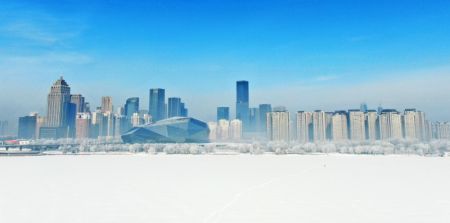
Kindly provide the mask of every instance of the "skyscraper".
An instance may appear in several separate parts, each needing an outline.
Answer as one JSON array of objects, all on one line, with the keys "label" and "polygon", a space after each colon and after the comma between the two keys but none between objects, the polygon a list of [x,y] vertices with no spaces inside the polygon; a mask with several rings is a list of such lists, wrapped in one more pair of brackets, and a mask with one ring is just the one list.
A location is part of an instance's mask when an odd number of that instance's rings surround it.
[{"label": "skyscraper", "polygon": [[252,132],[255,132],[259,130],[260,122],[259,108],[250,108],[249,111],[249,125],[248,130]]},{"label": "skyscraper", "polygon": [[286,142],[290,141],[290,115],[288,111],[286,110],[275,110],[272,112],[268,113],[267,118],[267,127],[268,139],[272,141],[282,141]]},{"label": "skyscraper", "polygon": [[326,123],[325,112],[320,110],[315,110],[317,111],[314,111],[312,116],[313,126],[313,138],[315,142],[322,142],[326,140]]},{"label": "skyscraper", "polygon": [[368,110],[368,105],[366,103],[362,103],[360,106],[360,111],[364,113],[366,113]]},{"label": "skyscraper", "polygon": [[132,115],[135,113],[139,112],[139,98],[137,97],[127,98],[124,108],[124,114],[128,120],[131,120]]},{"label": "skyscraper", "polygon": [[229,131],[229,136],[232,140],[237,141],[241,139],[242,137],[243,132],[242,131],[243,126],[242,125],[242,121],[237,119],[236,119],[229,121],[229,127],[230,133]]},{"label": "skyscraper", "polygon": [[374,141],[378,139],[379,139],[379,127],[378,112],[375,110],[368,110],[366,114],[366,139],[370,141]]},{"label": "skyscraper", "polygon": [[181,116],[182,111],[181,102],[181,98],[175,97],[172,97],[168,98],[168,118],[174,117],[178,117]]},{"label": "skyscraper", "polygon": [[85,98],[80,94],[72,94],[70,100],[71,103],[75,104],[76,108],[76,113],[80,113],[85,112]]},{"label": "skyscraper", "polygon": [[404,131],[403,132],[403,137],[406,139],[416,139],[416,120],[415,122],[416,114],[416,110],[414,109],[406,109],[402,117],[402,126]]},{"label": "skyscraper", "polygon": [[152,120],[155,122],[163,119],[166,117],[165,113],[166,109],[165,98],[165,91],[166,90],[157,88],[155,89],[150,89],[149,104],[149,112],[152,117]]},{"label": "skyscraper", "polygon": [[18,133],[18,137],[21,139],[35,139],[36,137],[37,116],[37,115],[38,114],[31,114],[28,116],[21,117],[19,118]]},{"label": "skyscraper", "polygon": [[343,111],[336,111],[332,117],[332,131],[331,129],[332,135],[332,139],[335,141],[339,141],[348,140],[348,129],[347,112]]},{"label": "skyscraper", "polygon": [[230,118],[229,111],[229,107],[217,107],[217,121],[224,119],[225,120],[229,120]]},{"label": "skyscraper", "polygon": [[249,125],[249,82],[247,81],[237,81],[236,88],[236,119],[238,119],[242,121],[244,132],[248,130],[247,129]]},{"label": "skyscraper", "polygon": [[70,92],[70,87],[61,76],[53,85],[48,96],[47,120],[47,127],[66,127],[68,115],[69,104],[71,99]]},{"label": "skyscraper", "polygon": [[427,122],[425,113],[421,111],[416,111],[415,116],[415,122],[416,138],[417,138],[422,141],[426,141],[430,139],[428,136],[429,135],[427,132]]},{"label": "skyscraper", "polygon": [[263,133],[267,131],[267,114],[270,112],[272,112],[272,108],[270,104],[260,104],[259,107],[259,131]]},{"label": "skyscraper", "polygon": [[304,143],[312,141],[313,134],[312,117],[312,113],[310,112],[298,111],[297,114],[297,141],[301,143]]},{"label": "skyscraper", "polygon": [[182,102],[181,105],[181,112],[180,116],[183,117],[188,117],[188,109],[186,107],[185,103]]},{"label": "skyscraper", "polygon": [[113,113],[113,106],[112,97],[108,96],[104,96],[103,98],[102,96],[102,104],[101,109],[102,113]]},{"label": "skyscraper", "polygon": [[85,139],[90,137],[90,131],[91,117],[89,113],[77,113],[76,118],[76,138],[79,139]]},{"label": "skyscraper", "polygon": [[356,141],[365,141],[366,139],[366,134],[365,136],[366,131],[365,124],[365,113],[359,110],[349,110],[348,116],[349,128],[349,136],[351,140]]},{"label": "skyscraper", "polygon": [[383,109],[380,116],[379,115],[380,135],[380,139],[383,140],[401,139],[403,135],[402,132],[402,127],[401,116],[399,112],[393,109]]}]

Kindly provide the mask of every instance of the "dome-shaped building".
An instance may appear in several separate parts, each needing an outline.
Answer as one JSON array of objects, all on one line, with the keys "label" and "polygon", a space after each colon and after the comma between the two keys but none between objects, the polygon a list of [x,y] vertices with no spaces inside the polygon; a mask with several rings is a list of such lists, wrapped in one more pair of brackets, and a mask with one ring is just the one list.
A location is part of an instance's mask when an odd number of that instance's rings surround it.
[{"label": "dome-shaped building", "polygon": [[122,136],[123,143],[204,143],[208,142],[209,133],[209,129],[206,123],[193,118],[185,117],[175,117],[163,120],[162,120],[152,124],[148,125],[141,126],[133,128],[127,132]]}]

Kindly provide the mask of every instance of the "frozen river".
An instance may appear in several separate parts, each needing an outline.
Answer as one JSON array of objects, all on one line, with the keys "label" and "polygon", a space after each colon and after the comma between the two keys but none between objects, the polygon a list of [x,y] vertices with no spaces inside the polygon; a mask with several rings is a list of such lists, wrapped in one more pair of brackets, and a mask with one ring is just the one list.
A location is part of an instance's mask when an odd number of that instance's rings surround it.
[{"label": "frozen river", "polygon": [[50,156],[20,157],[0,157],[0,222],[11,223],[91,223],[124,223],[165,223],[239,222],[246,223],[328,222],[357,223],[437,222],[448,223],[450,218],[450,157],[331,155],[288,155],[284,156],[268,155],[141,155]]}]

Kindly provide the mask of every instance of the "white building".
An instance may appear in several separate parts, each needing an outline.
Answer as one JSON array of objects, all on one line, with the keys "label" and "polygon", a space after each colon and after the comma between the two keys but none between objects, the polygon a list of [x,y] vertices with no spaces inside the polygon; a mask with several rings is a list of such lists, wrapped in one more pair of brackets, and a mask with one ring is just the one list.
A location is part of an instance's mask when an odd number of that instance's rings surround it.
[{"label": "white building", "polygon": [[242,136],[242,121],[238,119],[235,119],[229,122],[229,130],[230,130],[229,134],[232,140],[236,141],[241,140]]},{"label": "white building", "polygon": [[366,114],[365,116],[366,126],[366,139],[370,141],[374,141],[378,139],[379,125],[378,119],[378,115],[377,111],[373,110],[369,110]]},{"label": "white building", "polygon": [[383,140],[401,139],[403,136],[401,116],[399,112],[395,110],[389,109],[384,109],[379,117],[380,121],[380,139]]},{"label": "white building", "polygon": [[313,112],[312,118],[313,126],[313,138],[315,142],[324,142],[326,139],[326,121],[325,112],[320,110],[315,110],[317,111]]},{"label": "white building", "polygon": [[143,124],[139,113],[133,113],[131,117],[131,125],[134,127],[139,126],[139,125]]},{"label": "white building", "polygon": [[[429,137],[428,130],[427,122],[425,113],[421,111],[417,111],[415,115],[415,122],[416,138],[417,138],[422,141],[427,141],[431,139],[431,137]],[[431,129],[430,130],[431,132]]]},{"label": "white building", "polygon": [[290,117],[289,119],[290,114],[285,109],[284,111],[281,110],[277,111],[271,112],[267,114],[267,127],[268,139],[272,141],[283,141],[287,142],[290,141]]},{"label": "white building", "polygon": [[297,136],[297,141],[303,143],[309,142],[312,137],[312,134],[310,134],[310,129],[312,129],[312,113],[310,112],[299,111],[298,113],[297,111],[297,132],[296,130]]},{"label": "white building", "polygon": [[224,119],[220,119],[217,126],[217,140],[225,141],[229,139],[230,137],[230,121]]},{"label": "white building", "polygon": [[215,122],[208,122],[208,127],[210,131],[209,134],[209,140],[212,141],[216,141],[217,139],[217,123]]},{"label": "white building", "polygon": [[359,110],[350,110],[348,115],[349,119],[349,130],[350,134],[349,136],[351,141],[364,141],[366,140],[366,136],[365,131],[366,130],[365,125],[365,113]]},{"label": "white building", "polygon": [[416,110],[414,109],[406,109],[402,118],[403,130],[405,140],[406,139],[417,139],[416,133],[421,133],[419,132],[416,131],[416,120],[415,122],[416,114]]},{"label": "white building", "polygon": [[450,122],[440,122],[436,123],[436,139],[443,140],[450,140]]},{"label": "white building", "polygon": [[332,139],[335,141],[340,141],[347,140],[348,136],[347,115],[345,111],[337,111],[332,117],[332,122],[331,131]]}]

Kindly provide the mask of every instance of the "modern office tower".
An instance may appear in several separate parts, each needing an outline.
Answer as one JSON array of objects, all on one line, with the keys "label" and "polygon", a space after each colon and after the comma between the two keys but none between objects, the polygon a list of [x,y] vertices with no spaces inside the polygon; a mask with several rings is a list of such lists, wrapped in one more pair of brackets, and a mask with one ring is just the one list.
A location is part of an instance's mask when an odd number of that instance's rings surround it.
[{"label": "modern office tower", "polygon": [[250,108],[249,111],[249,126],[248,130],[251,132],[256,132],[259,128],[260,123],[259,108]]},{"label": "modern office tower", "polygon": [[91,111],[90,107],[90,103],[89,102],[85,102],[84,105],[84,112],[90,113]]},{"label": "modern office tower", "polygon": [[135,127],[143,124],[143,122],[140,115],[138,114],[140,113],[134,113],[131,117],[131,123],[132,127]]},{"label": "modern office tower", "polygon": [[209,140],[213,142],[217,140],[217,122],[208,122],[207,125],[208,123],[209,133]]},{"label": "modern office tower", "polygon": [[230,131],[231,133],[230,126],[230,121],[223,119],[218,121],[217,132],[217,140],[221,140],[224,141],[229,139],[230,137]]},{"label": "modern office tower", "polygon": [[448,122],[440,122],[436,123],[436,139],[441,140],[449,140],[450,138],[450,123]]},{"label": "modern office tower", "polygon": [[348,127],[347,112],[345,111],[336,111],[332,117],[332,139],[335,141],[341,141],[348,140]]},{"label": "modern office tower", "polygon": [[270,112],[272,112],[272,106],[269,104],[260,104],[259,107],[259,123],[260,123],[259,127],[259,131],[263,133],[267,131],[267,114]]},{"label": "modern office tower", "polygon": [[180,117],[181,115],[181,98],[175,97],[172,97],[168,98],[168,118],[176,117]]},{"label": "modern office tower", "polygon": [[272,141],[280,141],[289,142],[290,140],[290,115],[288,111],[279,109],[273,109],[275,110],[267,114],[267,127],[268,139]]},{"label": "modern office tower", "polygon": [[370,141],[374,141],[378,139],[379,137],[379,129],[378,114],[376,110],[368,110],[366,114],[366,139]]},{"label": "modern office tower", "polygon": [[242,121],[242,123],[244,131],[248,131],[247,130],[249,123],[249,82],[247,81],[237,81],[236,90],[236,119],[238,119]]},{"label": "modern office tower", "polygon": [[313,134],[312,129],[312,113],[310,112],[298,111],[297,114],[297,132],[296,130],[297,136],[297,141],[303,143],[311,142]]},{"label": "modern office tower", "polygon": [[103,98],[102,96],[102,104],[101,109],[102,113],[113,113],[113,106],[112,97],[108,96],[104,96]]},{"label": "modern office tower", "polygon": [[406,109],[403,114],[402,119],[403,137],[406,139],[417,139],[416,132],[416,124],[415,120],[416,116],[416,109]]},{"label": "modern office tower", "polygon": [[76,113],[77,115],[76,108],[77,110],[76,104],[72,103],[68,103],[68,110],[66,120],[67,131],[66,136],[68,138],[74,138],[76,134]]},{"label": "modern office tower", "polygon": [[90,137],[91,121],[91,117],[90,113],[77,113],[76,118],[76,138],[79,139],[85,139]]},{"label": "modern office tower", "polygon": [[80,113],[85,112],[85,98],[80,94],[72,94],[70,98],[70,102],[76,105],[76,113]]},{"label": "modern office tower", "polygon": [[401,116],[399,112],[393,109],[384,109],[379,117],[380,129],[380,139],[383,140],[401,139],[403,135],[402,127]]},{"label": "modern office tower", "polygon": [[231,120],[229,125],[230,131],[229,135],[232,140],[236,141],[241,140],[243,132],[243,126],[242,121],[238,119],[233,119],[235,120]]},{"label": "modern office tower", "polygon": [[66,128],[69,105],[71,96],[70,91],[70,87],[62,77],[56,81],[52,86],[49,94],[48,95],[47,121],[46,127],[54,127],[58,128],[61,127]]},{"label": "modern office tower", "polygon": [[19,118],[18,133],[18,138],[23,139],[34,139],[37,137],[36,136],[37,114],[35,114],[37,113],[31,114],[28,116],[21,117]]},{"label": "modern office tower", "polygon": [[368,105],[366,103],[362,103],[360,106],[360,111],[364,113],[367,113],[368,111]]},{"label": "modern office tower", "polygon": [[230,114],[229,112],[230,108],[228,107],[217,107],[217,121],[224,119],[225,120],[230,120]]},{"label": "modern office tower", "polygon": [[314,111],[312,116],[313,126],[313,136],[314,142],[324,142],[326,139],[326,127],[325,112],[320,110],[315,110],[317,111]]},{"label": "modern office tower", "polygon": [[155,89],[150,89],[149,109],[149,113],[152,117],[153,121],[156,122],[160,120],[165,119],[166,115],[165,114],[166,109],[165,98],[165,91],[166,90],[157,88]]},{"label": "modern office tower", "polygon": [[427,122],[425,113],[421,111],[417,111],[415,114],[415,122],[416,138],[422,141],[427,141],[431,139],[428,137],[427,128]]},{"label": "modern office tower", "polygon": [[137,97],[127,98],[124,108],[124,115],[130,120],[134,113],[140,112],[139,111],[139,98]]},{"label": "modern office tower", "polygon": [[182,102],[181,105],[181,115],[179,116],[184,117],[188,117],[188,109],[186,107],[185,103]]},{"label": "modern office tower", "polygon": [[366,131],[365,124],[365,113],[359,110],[349,110],[348,114],[349,132],[349,136],[350,140],[355,141],[365,141],[366,139],[366,134],[365,136]]}]

